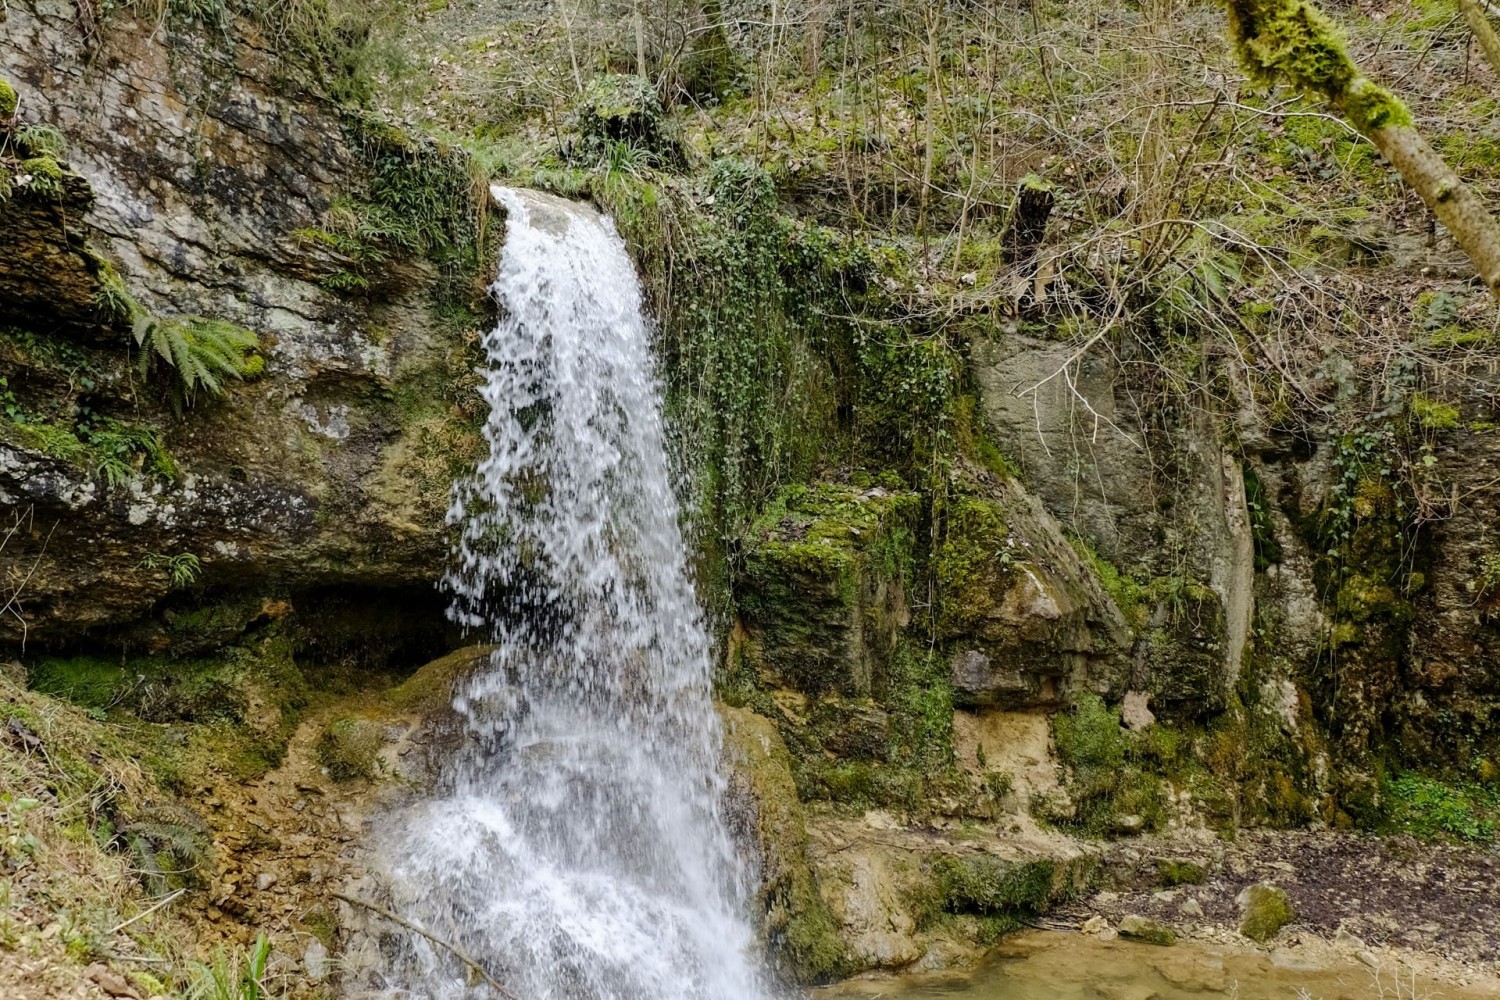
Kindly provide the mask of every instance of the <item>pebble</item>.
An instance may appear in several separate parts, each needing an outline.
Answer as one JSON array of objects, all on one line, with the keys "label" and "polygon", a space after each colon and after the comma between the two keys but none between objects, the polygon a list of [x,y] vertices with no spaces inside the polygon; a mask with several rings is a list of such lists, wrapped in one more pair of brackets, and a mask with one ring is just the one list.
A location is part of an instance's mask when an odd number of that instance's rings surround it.
[{"label": "pebble", "polygon": [[256,876],[255,884],[258,891],[266,891],[276,884],[278,878],[275,874],[268,872],[263,872]]}]

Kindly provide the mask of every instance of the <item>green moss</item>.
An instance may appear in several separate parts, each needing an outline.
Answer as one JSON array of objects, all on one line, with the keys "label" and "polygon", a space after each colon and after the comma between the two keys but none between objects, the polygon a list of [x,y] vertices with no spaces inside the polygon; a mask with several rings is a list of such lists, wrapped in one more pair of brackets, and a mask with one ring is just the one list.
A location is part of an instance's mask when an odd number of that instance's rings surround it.
[{"label": "green moss", "polygon": [[[359,279],[353,291],[369,289],[388,260],[416,255],[426,258],[439,272],[433,296],[440,306],[475,306],[483,301],[484,287],[490,279],[500,235],[498,226],[491,225],[487,178],[480,175],[472,158],[462,149],[398,128],[377,116],[349,111],[344,116],[344,134],[367,167],[369,180],[366,198],[347,199],[335,208],[337,232],[325,232],[353,261],[351,273]],[[382,273],[379,280],[398,290],[405,278]]]},{"label": "green moss", "polygon": [[328,724],[315,747],[319,759],[333,780],[342,782],[376,777],[380,767],[379,753],[385,739],[384,727],[373,721],[345,716],[333,720]]},{"label": "green moss", "polygon": [[911,579],[916,520],[921,508],[917,494],[880,487],[863,489],[843,484],[823,484],[813,487],[787,487],[753,523],[744,542],[743,568],[739,575],[741,608],[755,636],[754,658],[783,681],[810,693],[832,690],[855,695],[870,694],[872,664],[880,658],[874,633],[894,630],[890,604]]},{"label": "green moss", "polygon": [[55,197],[61,193],[64,173],[57,160],[47,154],[24,159],[19,165],[18,176],[26,176],[31,179],[21,190],[33,197],[42,198]]},{"label": "green moss", "polygon": [[1243,914],[1239,932],[1255,941],[1266,942],[1274,938],[1281,928],[1296,918],[1295,910],[1288,894],[1281,888],[1262,883],[1249,886],[1243,891],[1240,902]]},{"label": "green moss", "polygon": [[941,603],[939,621],[942,634],[953,635],[970,629],[987,618],[1005,591],[1003,576],[1022,558],[1012,545],[1004,510],[999,502],[987,497],[964,495],[949,502],[943,510],[942,538],[933,555],[933,570]]},{"label": "green moss", "polygon": [[0,120],[9,120],[15,116],[18,103],[18,95],[12,84],[5,77],[0,77]]},{"label": "green moss", "polygon": [[1309,0],[1232,0],[1227,4],[1232,39],[1241,62],[1257,81],[1270,84],[1284,79],[1296,87],[1336,99],[1357,75],[1357,70],[1347,54],[1345,40],[1336,25]]},{"label": "green moss", "polygon": [[1493,843],[1500,829],[1500,790],[1479,784],[1463,782],[1448,783],[1432,777],[1411,773],[1405,773],[1386,780],[1380,789],[1383,805],[1381,825],[1386,831],[1407,833],[1429,840],[1451,840]]},{"label": "green moss", "polygon": [[1136,915],[1128,915],[1119,922],[1118,931],[1121,937],[1159,946],[1174,946],[1177,939],[1175,932],[1170,928],[1153,920]]},{"label": "green moss", "polygon": [[1423,393],[1414,393],[1408,400],[1409,411],[1413,419],[1425,430],[1435,431],[1456,429],[1461,426],[1460,411],[1453,405],[1435,400]]},{"label": "green moss", "polygon": [[1258,82],[1272,84],[1284,80],[1299,89],[1317,93],[1341,109],[1361,132],[1368,134],[1381,128],[1411,125],[1410,112],[1398,98],[1361,75],[1347,53],[1345,38],[1335,24],[1310,0],[1228,0],[1231,36],[1241,63]]},{"label": "green moss", "polygon": [[1156,865],[1162,884],[1168,886],[1191,885],[1201,885],[1207,880],[1207,870],[1202,864],[1188,859],[1176,858],[1157,858]]},{"label": "green moss", "polygon": [[1139,830],[1157,830],[1166,820],[1166,800],[1162,782],[1155,772],[1161,768],[1163,761],[1153,758],[1154,748],[1140,735],[1126,732],[1121,726],[1119,709],[1108,707],[1097,695],[1083,694],[1072,711],[1053,716],[1054,741],[1059,757],[1068,768],[1068,790],[1077,810],[1068,823],[1091,836],[1099,836],[1117,831],[1126,816],[1139,819]]},{"label": "green moss", "polygon": [[826,982],[854,971],[837,924],[822,897],[808,863],[805,818],[792,775],[793,760],[775,726],[768,719],[745,710],[731,709],[724,711],[726,753],[731,757],[737,779],[748,781],[754,808],[755,834],[763,855],[760,885],[770,955],[774,964],[794,981],[803,984]]},{"label": "green moss", "polygon": [[1005,861],[989,854],[940,854],[929,857],[925,865],[934,880],[942,907],[950,912],[1034,916],[1042,912],[1059,894],[1057,864],[1046,859],[1018,863]]},{"label": "green moss", "polygon": [[1352,124],[1366,135],[1387,127],[1396,128],[1411,127],[1413,123],[1410,111],[1404,103],[1388,90],[1365,78],[1359,78],[1348,87],[1345,94],[1344,109]]}]

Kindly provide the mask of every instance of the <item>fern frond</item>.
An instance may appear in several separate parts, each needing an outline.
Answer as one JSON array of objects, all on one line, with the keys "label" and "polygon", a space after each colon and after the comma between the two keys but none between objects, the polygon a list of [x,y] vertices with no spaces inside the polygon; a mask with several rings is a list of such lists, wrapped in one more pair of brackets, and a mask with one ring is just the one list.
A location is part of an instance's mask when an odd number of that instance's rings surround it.
[{"label": "fern frond", "polygon": [[149,370],[153,356],[176,371],[180,392],[189,403],[195,393],[202,392],[210,396],[222,396],[226,379],[242,379],[259,367],[251,363],[252,353],[259,343],[259,338],[254,332],[225,321],[190,316],[163,320],[150,320],[133,326],[137,342],[142,347],[142,372]]}]

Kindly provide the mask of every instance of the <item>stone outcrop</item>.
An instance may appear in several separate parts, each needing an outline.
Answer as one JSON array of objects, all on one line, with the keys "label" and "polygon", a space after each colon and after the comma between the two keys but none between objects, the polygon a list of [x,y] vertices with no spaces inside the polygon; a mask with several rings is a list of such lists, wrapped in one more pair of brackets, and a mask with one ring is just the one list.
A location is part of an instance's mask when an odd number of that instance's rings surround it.
[{"label": "stone outcrop", "polygon": [[[0,71],[19,92],[18,121],[54,126],[66,138],[64,195],[57,200],[13,199],[0,238],[0,321],[15,331],[0,347],[14,403],[0,423],[0,500],[12,535],[4,553],[17,603],[0,628],[0,638],[48,646],[106,635],[169,604],[245,590],[286,594],[356,584],[370,592],[430,593],[447,553],[442,521],[452,476],[477,448],[477,397],[471,392],[475,315],[437,307],[439,273],[419,255],[395,255],[352,290],[335,280],[357,265],[323,238],[330,207],[373,195],[369,147],[394,144],[407,163],[423,163],[421,142],[376,128],[285,84],[286,67],[245,23],[217,33],[139,22],[123,7],[91,36],[76,23],[73,5],[27,0],[8,8]],[[131,318],[203,318],[248,329],[258,340],[255,376],[175,413],[167,368],[136,372]]]}]

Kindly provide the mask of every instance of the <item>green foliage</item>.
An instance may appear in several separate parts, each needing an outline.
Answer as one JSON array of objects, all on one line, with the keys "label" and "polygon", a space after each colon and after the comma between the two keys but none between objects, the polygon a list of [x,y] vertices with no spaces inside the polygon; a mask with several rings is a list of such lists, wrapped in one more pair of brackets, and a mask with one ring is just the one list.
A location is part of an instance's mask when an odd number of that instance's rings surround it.
[{"label": "green foliage", "polygon": [[18,96],[14,87],[7,78],[0,77],[0,121],[5,121],[14,118],[18,103]]},{"label": "green foliage", "polygon": [[488,179],[475,170],[473,159],[461,149],[396,127],[375,116],[350,112],[344,116],[344,133],[368,169],[369,185],[366,199],[340,201],[322,234],[312,236],[351,258],[344,291],[367,290],[374,266],[402,256],[423,256],[439,271],[435,297],[440,306],[469,307],[479,300],[493,264],[499,233],[490,225]]},{"label": "green foliage", "polygon": [[201,563],[196,555],[186,552],[169,555],[158,553],[149,553],[139,563],[140,568],[166,573],[173,588],[179,589],[188,587],[196,580],[201,571]]},{"label": "green foliage", "polygon": [[196,964],[193,968],[188,989],[188,1000],[270,1000],[283,994],[271,986],[269,963],[271,944],[267,935],[260,933],[247,951],[236,950],[232,953],[219,950],[209,964]]},{"label": "green foliage", "polygon": [[52,156],[40,155],[23,160],[20,164],[17,176],[13,184],[31,196],[38,198],[53,198],[61,194],[63,189],[63,172],[59,164]]},{"label": "green foliage", "polygon": [[67,147],[66,139],[61,131],[53,126],[40,123],[29,123],[14,130],[11,136],[13,143],[26,155],[34,157],[48,157],[55,160],[60,159],[65,155]]},{"label": "green foliage", "polygon": [[1413,773],[1404,773],[1389,779],[1383,784],[1384,816],[1383,826],[1389,831],[1409,833],[1422,838],[1493,843],[1500,828],[1500,790],[1470,783],[1446,783],[1434,778]]},{"label": "green foliage", "polygon": [[133,335],[139,349],[138,370],[142,377],[163,366],[175,372],[176,380],[172,387],[174,402],[190,406],[199,393],[215,398],[224,395],[226,381],[250,378],[257,368],[252,362],[253,353],[259,345],[259,337],[254,332],[226,321],[193,316],[160,319],[138,314],[133,323]]},{"label": "green foliage", "polygon": [[1002,914],[1020,917],[1034,917],[1058,896],[1056,864],[1049,860],[1015,863],[982,853],[970,854],[940,854],[929,858],[926,865],[936,883],[938,895],[943,909],[958,913]]},{"label": "green foliage", "polygon": [[1181,858],[1157,858],[1156,865],[1162,884],[1168,886],[1193,885],[1202,885],[1207,879],[1207,871],[1203,865],[1197,862]]},{"label": "green foliage", "polygon": [[667,131],[666,117],[655,89],[649,81],[635,75],[600,75],[588,81],[579,99],[576,115],[580,138],[573,158],[587,166],[597,165],[611,155],[631,155],[619,151],[639,151],[648,155],[654,163],[664,164],[677,161],[679,155]]},{"label": "green foliage", "polygon": [[211,879],[213,850],[210,834],[202,819],[194,812],[179,805],[160,803],[143,807],[119,829],[119,837],[131,854],[135,869],[148,891],[154,895],[161,895],[178,888],[205,885]]},{"label": "green foliage", "polygon": [[758,507],[780,484],[808,479],[818,465],[836,461],[842,444],[837,412],[843,388],[836,374],[849,354],[849,330],[828,320],[826,313],[844,311],[841,288],[823,267],[837,267],[832,261],[806,266],[818,240],[776,213],[774,185],[766,171],[740,160],[720,160],[710,170],[698,204],[646,179],[626,176],[596,179],[595,194],[639,254],[647,291],[662,329],[661,347],[671,420],[687,432],[684,458],[700,474],[696,486],[704,528],[729,543]]},{"label": "green foliage", "polygon": [[1500,553],[1487,553],[1482,556],[1478,570],[1474,580],[1475,589],[1480,596],[1487,596],[1500,592]]},{"label": "green foliage", "polygon": [[1156,830],[1166,819],[1166,803],[1161,781],[1155,774],[1160,761],[1153,761],[1154,751],[1146,734],[1129,733],[1122,728],[1119,709],[1107,707],[1100,697],[1091,693],[1080,696],[1073,710],[1053,716],[1053,733],[1058,755],[1069,770],[1068,789],[1077,809],[1071,824],[1093,837],[1111,832],[1123,816],[1138,816],[1145,829]]}]

